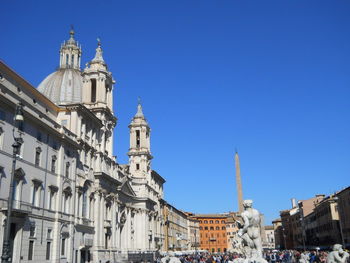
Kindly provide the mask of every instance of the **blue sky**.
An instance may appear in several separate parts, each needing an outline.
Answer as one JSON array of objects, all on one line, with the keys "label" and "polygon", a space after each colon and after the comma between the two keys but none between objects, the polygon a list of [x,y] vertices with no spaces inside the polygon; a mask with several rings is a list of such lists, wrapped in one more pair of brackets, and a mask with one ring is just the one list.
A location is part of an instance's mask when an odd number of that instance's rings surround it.
[{"label": "blue sky", "polygon": [[84,64],[94,56],[97,36],[101,38],[105,59],[117,82],[114,91],[114,110],[119,120],[115,133],[115,152],[120,163],[127,163],[128,139],[128,124],[136,111],[137,97],[141,97],[145,114],[152,129],[153,166],[167,181],[165,188],[165,199],[180,209],[201,213],[211,213],[237,210],[234,162],[234,149],[239,148],[244,197],[253,199],[257,208],[265,214],[267,224],[278,215],[278,210],[290,208],[290,198],[306,199],[320,193],[328,194],[349,185],[350,164],[349,160],[350,138],[350,1],[329,0],[251,1],[140,0],[120,1],[62,1],[3,1],[0,19],[2,38],[0,43],[1,59],[31,83],[36,86],[59,65],[58,51],[62,41],[67,39],[70,25],[74,24],[77,40],[82,44]]}]

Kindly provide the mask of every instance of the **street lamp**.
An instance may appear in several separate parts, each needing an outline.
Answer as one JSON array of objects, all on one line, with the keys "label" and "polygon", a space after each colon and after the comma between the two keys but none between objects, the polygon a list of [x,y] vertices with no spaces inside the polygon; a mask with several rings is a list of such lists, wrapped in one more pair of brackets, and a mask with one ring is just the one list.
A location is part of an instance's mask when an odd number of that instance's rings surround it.
[{"label": "street lamp", "polygon": [[339,199],[337,196],[333,197],[333,201],[334,199],[337,205],[337,209],[339,220],[338,219],[340,232],[341,236],[341,239],[343,247],[344,248],[345,248],[345,244],[344,240],[342,227],[340,215],[339,210]]},{"label": "street lamp", "polygon": [[11,174],[10,183],[9,196],[7,202],[7,215],[4,234],[2,254],[1,259],[3,263],[7,263],[12,262],[12,253],[10,243],[10,234],[11,218],[13,201],[14,181],[14,177],[16,166],[16,161],[20,151],[20,148],[23,142],[20,132],[16,138],[16,126],[22,124],[24,120],[23,113],[23,106],[20,102],[16,107],[13,125],[13,134],[14,142],[12,145],[13,149],[12,164],[12,170]]}]

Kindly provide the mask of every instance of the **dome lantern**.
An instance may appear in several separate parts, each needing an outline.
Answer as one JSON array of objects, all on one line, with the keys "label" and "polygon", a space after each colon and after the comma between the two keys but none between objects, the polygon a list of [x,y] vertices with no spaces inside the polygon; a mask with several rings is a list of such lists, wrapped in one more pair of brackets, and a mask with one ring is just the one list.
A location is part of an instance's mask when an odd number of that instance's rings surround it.
[{"label": "dome lantern", "polygon": [[60,68],[71,68],[75,69],[80,70],[81,56],[81,52],[82,54],[81,48],[78,43],[75,39],[74,37],[75,33],[73,27],[72,27],[69,33],[70,34],[70,38],[66,41],[63,42],[60,49]]}]

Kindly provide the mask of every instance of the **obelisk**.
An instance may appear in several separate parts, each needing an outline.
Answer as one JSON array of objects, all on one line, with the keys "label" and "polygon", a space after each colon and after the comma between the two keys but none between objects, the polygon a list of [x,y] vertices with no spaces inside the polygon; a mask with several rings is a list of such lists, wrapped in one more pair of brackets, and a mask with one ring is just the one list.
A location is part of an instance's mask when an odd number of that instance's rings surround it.
[{"label": "obelisk", "polygon": [[238,204],[239,212],[241,213],[244,211],[243,206],[243,198],[242,187],[240,171],[240,165],[238,153],[236,150],[235,156],[235,160],[236,176],[237,193],[238,199]]}]

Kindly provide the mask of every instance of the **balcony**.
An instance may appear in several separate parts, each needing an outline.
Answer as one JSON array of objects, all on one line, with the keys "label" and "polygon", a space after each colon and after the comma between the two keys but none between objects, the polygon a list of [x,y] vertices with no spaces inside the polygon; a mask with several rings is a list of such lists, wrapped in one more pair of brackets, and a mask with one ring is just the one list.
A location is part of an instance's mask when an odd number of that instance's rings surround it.
[{"label": "balcony", "polygon": [[[13,200],[12,205],[12,214],[18,216],[22,217],[27,216],[27,215],[32,213],[32,206],[30,203],[24,202],[23,201]],[[7,211],[7,200],[1,200],[0,202],[0,206],[2,211]]]},{"label": "balcony", "polygon": [[91,227],[93,226],[92,222],[93,221],[89,219],[84,217],[80,218],[81,217],[77,217],[77,221],[76,222],[81,225]]}]

